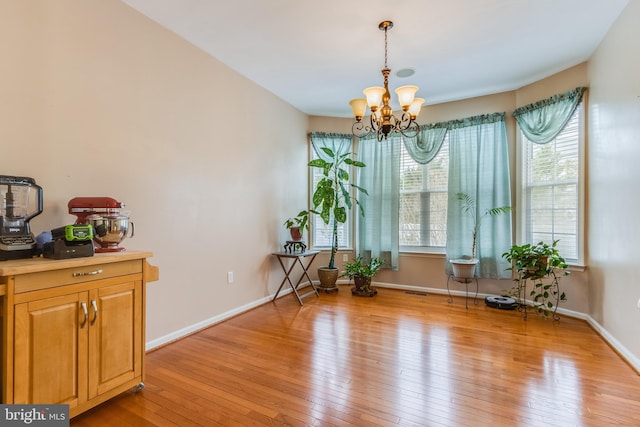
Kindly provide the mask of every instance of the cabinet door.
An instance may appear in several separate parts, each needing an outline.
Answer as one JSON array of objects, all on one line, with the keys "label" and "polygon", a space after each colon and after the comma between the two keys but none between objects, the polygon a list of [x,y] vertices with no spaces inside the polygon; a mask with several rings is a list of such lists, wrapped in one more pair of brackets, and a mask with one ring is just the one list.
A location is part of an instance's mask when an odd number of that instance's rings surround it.
[{"label": "cabinet door", "polygon": [[14,403],[19,404],[33,403],[38,404],[69,404],[72,408],[87,401],[87,357],[89,320],[84,311],[87,301],[88,292],[81,292],[68,295],[29,302],[16,305],[15,309],[14,390]]},{"label": "cabinet door", "polygon": [[103,287],[90,291],[90,303],[89,368],[89,399],[94,397],[141,376],[142,368],[142,312],[141,297],[142,281],[130,281],[129,282]]}]

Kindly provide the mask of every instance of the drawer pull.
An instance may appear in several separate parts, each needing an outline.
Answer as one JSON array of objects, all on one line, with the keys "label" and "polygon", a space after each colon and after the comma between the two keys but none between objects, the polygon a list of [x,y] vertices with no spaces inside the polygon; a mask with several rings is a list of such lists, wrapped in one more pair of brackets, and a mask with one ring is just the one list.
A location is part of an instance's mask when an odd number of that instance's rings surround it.
[{"label": "drawer pull", "polygon": [[84,320],[81,324],[82,329],[86,324],[88,319],[88,311],[87,306],[85,301],[81,302],[81,306],[83,311],[84,316]]},{"label": "drawer pull", "polygon": [[94,311],[94,317],[92,321],[91,322],[92,326],[96,321],[98,317],[98,309],[96,300],[92,300],[91,303],[92,307]]},{"label": "drawer pull", "polygon": [[73,277],[77,277],[93,275],[97,275],[103,273],[103,269],[99,269],[94,271],[88,272],[77,272],[72,274]]}]

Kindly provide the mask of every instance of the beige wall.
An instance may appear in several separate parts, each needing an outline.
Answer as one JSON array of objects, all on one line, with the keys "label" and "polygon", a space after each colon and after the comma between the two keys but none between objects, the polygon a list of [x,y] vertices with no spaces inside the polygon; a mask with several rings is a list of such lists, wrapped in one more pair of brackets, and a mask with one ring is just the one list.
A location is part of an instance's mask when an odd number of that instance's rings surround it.
[{"label": "beige wall", "polygon": [[[152,250],[155,255],[151,262],[159,267],[161,280],[149,285],[147,338],[150,342],[256,301],[275,292],[283,273],[270,255],[286,237],[282,222],[306,204],[307,116],[119,1],[55,0],[3,1],[0,17],[0,142],[0,174],[31,176],[44,188],[44,214],[31,221],[35,234],[76,220],[67,213],[67,201],[76,196],[112,196],[126,203],[136,227],[136,237],[123,243],[126,248]],[[235,284],[226,284],[228,270],[235,273]]]},{"label": "beige wall", "polygon": [[[517,169],[515,158],[516,124],[511,112],[517,107],[546,98],[554,94],[562,93],[580,86],[587,86],[587,64],[581,64],[538,82],[513,91],[424,107],[419,118],[419,123],[431,123],[497,112],[506,112],[506,122],[512,180],[512,191],[515,199],[515,182]],[[399,271],[382,270],[374,280],[381,284],[420,288],[428,288],[442,291],[446,291],[447,279],[445,272],[445,255],[400,253]],[[564,279],[562,283],[568,299],[567,304],[562,304],[561,308],[584,313],[589,312],[588,274],[580,269],[573,269],[572,274]],[[352,119],[333,119],[312,117],[309,124],[312,131],[350,132]],[[499,295],[505,290],[511,288],[512,284],[511,280],[493,280],[481,279],[479,285],[480,293]],[[328,262],[328,256],[324,254],[318,260],[318,264]],[[344,264],[340,255],[337,260],[338,269]],[[463,286],[455,283],[452,289],[463,290]],[[347,252],[350,259],[355,254]],[[517,211],[518,206],[514,204]]]},{"label": "beige wall", "polygon": [[640,367],[640,341],[638,337],[639,312],[636,306],[640,293],[638,282],[640,274],[640,264],[636,256],[640,236],[638,184],[640,179],[640,60],[637,43],[640,38],[640,2],[631,1],[589,62],[590,91],[589,146],[590,169],[589,174],[589,254],[591,303],[590,313],[609,333],[635,355],[636,365]]}]

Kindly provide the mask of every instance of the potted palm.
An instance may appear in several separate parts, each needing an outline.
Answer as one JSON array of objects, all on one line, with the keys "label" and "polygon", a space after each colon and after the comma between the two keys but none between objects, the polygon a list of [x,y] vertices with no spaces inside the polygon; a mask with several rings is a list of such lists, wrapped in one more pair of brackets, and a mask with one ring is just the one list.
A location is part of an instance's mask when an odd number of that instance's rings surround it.
[{"label": "potted palm", "polygon": [[347,219],[347,210],[351,209],[354,203],[359,206],[362,217],[364,213],[352,189],[368,194],[366,190],[350,182],[349,173],[345,166],[351,166],[359,168],[365,167],[365,164],[351,158],[352,153],[348,152],[343,154],[337,153],[326,147],[321,147],[322,151],[325,153],[327,160],[319,158],[309,161],[308,166],[322,169],[324,175],[317,184],[312,197],[313,208],[311,212],[318,214],[327,226],[332,220],[332,244],[329,264],[325,267],[318,268],[318,275],[320,282],[320,289],[326,292],[333,292],[338,290],[336,284],[338,276],[338,270],[335,266],[335,255],[338,249],[338,223],[344,223]]},{"label": "potted palm", "polygon": [[354,281],[355,286],[351,289],[352,295],[359,296],[373,296],[377,294],[377,290],[371,287],[371,281],[383,264],[382,260],[378,257],[371,259],[369,263],[365,263],[362,256],[358,255],[354,261],[346,263],[344,266],[345,270],[341,275],[341,277],[348,277],[349,279]]},{"label": "potted palm", "polygon": [[515,285],[508,291],[509,295],[517,298],[520,305],[524,310],[524,316],[526,320],[526,290],[528,282],[534,285],[527,296],[531,297],[531,302],[537,313],[546,316],[553,315],[554,320],[559,320],[557,313],[558,304],[567,300],[565,293],[560,290],[559,282],[561,277],[570,274],[567,270],[568,265],[557,249],[558,239],[550,245],[541,241],[536,244],[513,245],[509,250],[502,255],[512,266],[506,269],[513,272]]},{"label": "potted palm", "polygon": [[479,215],[477,211],[477,204],[475,199],[466,193],[460,192],[456,194],[456,199],[460,202],[462,211],[470,216],[473,224],[472,231],[472,239],[471,254],[469,258],[457,259],[449,260],[452,266],[454,279],[472,279],[475,275],[475,270],[479,260],[475,257],[477,240],[481,226],[487,217],[491,217],[510,212],[511,206],[498,207],[487,209]]}]

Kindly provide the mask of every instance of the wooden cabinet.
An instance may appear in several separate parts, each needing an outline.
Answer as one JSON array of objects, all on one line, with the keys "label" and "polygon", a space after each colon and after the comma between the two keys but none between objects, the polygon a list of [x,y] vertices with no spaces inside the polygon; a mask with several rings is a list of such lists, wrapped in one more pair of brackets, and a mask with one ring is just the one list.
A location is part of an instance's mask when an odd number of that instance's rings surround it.
[{"label": "wooden cabinet", "polygon": [[157,269],[146,262],[147,253],[128,253],[124,254],[103,254],[80,260],[42,261],[49,264],[49,268],[28,269],[12,272],[0,265],[0,283],[7,284],[4,298],[2,366],[3,403],[16,403],[69,404],[72,417],[128,389],[141,386],[144,374],[144,339],[145,283],[157,279]]}]

